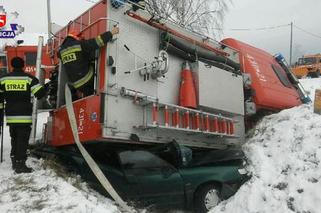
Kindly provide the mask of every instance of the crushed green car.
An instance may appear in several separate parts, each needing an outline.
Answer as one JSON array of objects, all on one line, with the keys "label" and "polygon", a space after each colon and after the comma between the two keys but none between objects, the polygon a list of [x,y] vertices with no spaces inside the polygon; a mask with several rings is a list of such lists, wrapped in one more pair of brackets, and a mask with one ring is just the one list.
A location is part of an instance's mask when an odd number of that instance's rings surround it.
[{"label": "crushed green car", "polygon": [[[206,212],[215,206],[222,200],[226,199],[233,195],[238,189],[248,178],[244,169],[244,154],[240,149],[230,148],[223,150],[193,149],[180,145],[175,142],[145,147],[114,144],[108,144],[103,148],[100,143],[99,150],[95,144],[87,145],[87,149],[91,154],[113,186],[122,198],[131,204],[138,207],[164,209],[174,208],[195,209],[196,212],[201,213]],[[75,153],[67,155],[69,164],[76,168],[83,178],[88,182],[96,189],[103,193],[107,193],[102,188],[80,154]]]}]

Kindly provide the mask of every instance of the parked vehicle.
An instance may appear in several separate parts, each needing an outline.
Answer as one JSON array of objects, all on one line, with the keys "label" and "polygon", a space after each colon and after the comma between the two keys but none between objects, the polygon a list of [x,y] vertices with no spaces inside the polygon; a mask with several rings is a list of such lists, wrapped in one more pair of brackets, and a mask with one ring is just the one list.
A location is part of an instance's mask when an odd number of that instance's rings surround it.
[{"label": "parked vehicle", "polygon": [[321,54],[315,54],[313,55],[304,55],[303,57],[299,58],[295,65],[292,69],[294,73],[298,78],[309,77],[315,78],[319,78],[321,73]]},{"label": "parked vehicle", "polygon": [[[37,46],[27,45],[22,45],[20,46],[6,46],[4,50],[0,55],[0,71],[1,73],[5,73],[12,70],[12,67],[10,63],[11,59],[15,57],[20,57],[24,59],[25,63],[24,71],[30,74],[35,76],[36,74],[36,66],[37,50]],[[52,64],[49,55],[46,54],[46,50],[44,47],[42,56],[42,65],[46,66],[50,66]],[[44,78],[48,79],[49,78],[51,69],[45,68],[47,69],[43,69],[44,71]]]}]

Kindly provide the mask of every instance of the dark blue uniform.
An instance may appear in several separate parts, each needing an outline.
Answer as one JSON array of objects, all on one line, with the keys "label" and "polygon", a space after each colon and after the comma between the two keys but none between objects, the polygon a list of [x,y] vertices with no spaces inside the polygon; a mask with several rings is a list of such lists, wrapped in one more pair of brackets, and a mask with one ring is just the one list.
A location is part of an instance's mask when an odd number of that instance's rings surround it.
[{"label": "dark blue uniform", "polygon": [[[25,165],[26,157],[27,159],[26,153],[28,145],[29,138],[31,130],[32,118],[32,111],[31,94],[38,98],[45,96],[46,92],[42,85],[39,84],[39,80],[35,77],[24,72],[22,68],[24,64],[23,60],[20,58],[14,58],[13,61],[18,61],[18,66],[14,63],[12,64],[18,67],[13,69],[13,71],[0,77],[0,88],[1,98],[5,100],[5,106],[6,122],[10,129],[11,143],[12,147],[11,152],[11,156],[13,163],[13,167],[18,173],[23,172],[27,172],[29,171]],[[19,166],[15,167],[16,163]],[[0,102],[4,102],[1,99]]]},{"label": "dark blue uniform", "polygon": [[60,47],[58,52],[58,56],[62,63],[65,71],[67,75],[69,83],[76,89],[82,92],[86,96],[93,94],[94,90],[94,66],[91,64],[94,59],[94,51],[99,48],[105,46],[108,42],[112,40],[112,33],[108,31],[102,34],[95,38],[87,40],[82,40],[74,38],[74,36],[68,35]]}]

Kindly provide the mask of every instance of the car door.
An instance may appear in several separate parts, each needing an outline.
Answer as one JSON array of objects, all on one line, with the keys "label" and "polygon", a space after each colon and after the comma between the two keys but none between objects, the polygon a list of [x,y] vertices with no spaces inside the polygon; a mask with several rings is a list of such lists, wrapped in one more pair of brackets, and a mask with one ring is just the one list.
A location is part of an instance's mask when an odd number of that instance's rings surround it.
[{"label": "car door", "polygon": [[119,156],[125,175],[130,183],[133,185],[137,192],[137,199],[145,205],[151,205],[156,204],[160,206],[165,205],[180,205],[184,203],[184,190],[183,181],[177,169],[168,163],[152,153],[147,151],[143,151],[124,151],[119,153]]},{"label": "car door", "polygon": [[[95,160],[97,164],[108,180],[116,191],[121,197],[122,199],[126,200],[130,200],[134,195],[133,189],[131,187],[121,169],[119,163],[114,163],[118,161],[116,153],[115,155],[108,155],[113,153],[111,153],[107,153],[103,156],[105,161],[103,161],[95,156]],[[83,157],[74,155],[68,162],[72,164],[77,170],[81,176],[85,180],[89,183],[89,185],[102,194],[109,196],[108,194],[96,177],[86,162]]]}]

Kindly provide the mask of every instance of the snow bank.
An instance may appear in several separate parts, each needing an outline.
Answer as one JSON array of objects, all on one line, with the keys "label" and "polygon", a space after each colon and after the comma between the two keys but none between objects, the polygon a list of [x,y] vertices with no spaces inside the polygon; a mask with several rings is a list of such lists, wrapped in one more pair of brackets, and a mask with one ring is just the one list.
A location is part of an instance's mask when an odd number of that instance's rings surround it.
[{"label": "snow bank", "polygon": [[[249,165],[247,169],[253,174],[251,180],[241,187],[235,196],[217,206],[211,213],[227,212],[234,213],[285,213],[289,212],[312,213],[319,213],[321,210],[321,127],[321,116],[313,113],[313,109],[312,104],[309,104],[282,111],[282,112],[264,118],[255,130],[254,135],[249,138],[247,142],[243,147],[247,157]],[[311,98],[314,98],[314,89],[321,86],[321,79],[307,79],[301,81],[306,90],[310,92]]]},{"label": "snow bank", "polygon": [[302,85],[305,89],[309,95],[312,101],[314,101],[315,95],[315,89],[321,89],[321,80],[317,78],[312,78],[310,79],[301,79],[300,81]]},{"label": "snow bank", "polygon": [[[64,170],[60,171],[54,168],[53,164],[49,162],[33,158],[28,158],[27,165],[31,166],[35,171],[30,174],[16,174],[12,171],[10,159],[9,155],[10,151],[10,144],[9,129],[6,127],[4,131],[4,162],[0,164],[0,212],[57,212],[83,213],[92,212],[110,213],[119,212],[116,206],[107,198],[88,188],[86,184],[82,182],[79,177],[63,174]],[[39,117],[38,130],[37,138],[39,138],[42,128],[42,124],[46,119],[46,114]]]}]

